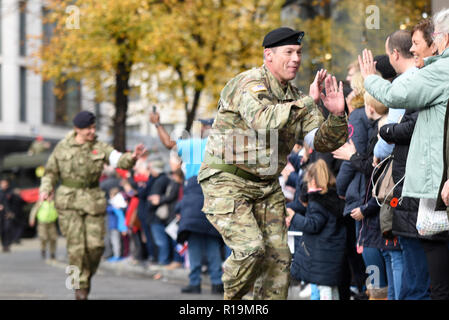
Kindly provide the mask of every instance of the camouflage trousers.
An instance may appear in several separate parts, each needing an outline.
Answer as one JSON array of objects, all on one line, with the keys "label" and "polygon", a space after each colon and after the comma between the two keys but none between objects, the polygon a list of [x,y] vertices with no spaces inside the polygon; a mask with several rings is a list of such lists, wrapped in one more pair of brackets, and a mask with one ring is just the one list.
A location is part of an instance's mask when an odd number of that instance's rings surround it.
[{"label": "camouflage trousers", "polygon": [[79,269],[79,289],[90,289],[90,280],[95,273],[99,265],[104,250],[105,224],[105,214],[95,215],[90,215],[78,210],[58,210],[59,217],[59,223],[62,235],[67,239],[67,248],[69,264]]},{"label": "camouflage trousers", "polygon": [[46,223],[41,223],[39,222],[37,227],[38,235],[39,238],[41,242],[41,250],[45,252],[48,242],[50,249],[50,253],[55,254],[56,252],[56,246],[58,234],[57,233],[56,222]]},{"label": "camouflage trousers", "polygon": [[220,172],[200,182],[204,195],[204,204],[203,211],[214,227],[220,232],[226,245],[232,249],[232,253],[224,263],[224,273],[222,278],[225,292],[224,299],[229,300],[240,299],[252,290],[252,298],[256,300],[269,299],[287,299],[290,275],[291,254],[287,242],[287,230],[285,222],[285,199],[278,181],[266,182],[253,182],[225,172]]}]

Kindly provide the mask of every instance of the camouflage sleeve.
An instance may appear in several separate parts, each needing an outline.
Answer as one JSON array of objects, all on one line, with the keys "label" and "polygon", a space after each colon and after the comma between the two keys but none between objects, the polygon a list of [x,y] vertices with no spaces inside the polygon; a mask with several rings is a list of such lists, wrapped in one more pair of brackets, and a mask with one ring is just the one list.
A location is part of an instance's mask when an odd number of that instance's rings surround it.
[{"label": "camouflage sleeve", "polygon": [[127,153],[123,153],[120,157],[117,166],[119,168],[128,170],[132,168],[135,164],[136,163],[136,159],[133,158],[131,152],[125,152]]},{"label": "camouflage sleeve", "polygon": [[330,114],[328,118],[320,127],[316,133],[314,139],[314,149],[319,152],[329,152],[333,151],[337,149],[345,143],[348,137],[348,126],[347,119],[346,115],[342,116],[337,116]]},{"label": "camouflage sleeve", "polygon": [[295,130],[295,135],[297,139],[303,139],[310,132],[315,129],[319,128],[325,120],[323,115],[311,97],[305,95],[302,99],[303,101],[307,101],[303,108],[298,108],[293,110],[292,112],[295,116],[291,118],[298,118],[301,120],[297,122]]},{"label": "camouflage sleeve", "polygon": [[41,179],[41,183],[39,191],[41,193],[51,193],[53,190],[60,176],[60,173],[58,163],[55,154],[58,150],[56,148],[52,153],[47,161],[45,168],[44,176]]},{"label": "camouflage sleeve", "polygon": [[296,122],[298,114],[297,113],[291,114],[292,108],[298,108],[309,107],[314,104],[312,97],[305,96],[295,101],[284,103],[275,103],[268,93],[268,91],[261,81],[251,81],[243,86],[240,93],[237,94],[235,103],[238,105],[239,112],[248,126],[256,130],[261,130],[280,129],[292,123],[290,122]]},{"label": "camouflage sleeve", "polygon": [[135,164],[136,160],[132,158],[132,153],[128,152],[122,153],[116,150],[110,145],[102,142],[101,144],[101,148],[102,150],[105,154],[105,161],[110,165],[115,168],[118,168],[128,170],[132,168]]}]

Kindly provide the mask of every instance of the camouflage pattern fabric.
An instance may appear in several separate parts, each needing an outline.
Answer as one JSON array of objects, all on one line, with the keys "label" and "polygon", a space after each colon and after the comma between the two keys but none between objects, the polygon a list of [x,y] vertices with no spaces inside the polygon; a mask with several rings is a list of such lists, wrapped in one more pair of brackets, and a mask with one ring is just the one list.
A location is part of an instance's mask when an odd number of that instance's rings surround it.
[{"label": "camouflage pattern fabric", "polygon": [[62,235],[67,238],[67,249],[69,264],[78,268],[80,272],[79,277],[79,283],[80,289],[90,289],[90,280],[95,273],[99,265],[104,249],[104,237],[106,232],[105,219],[106,215],[89,215],[84,212],[75,210],[61,210],[59,213],[59,223]]},{"label": "camouflage pattern fabric", "polygon": [[[232,164],[263,179],[270,180],[277,178],[287,163],[287,156],[291,151],[297,139],[302,139],[313,129],[319,128],[315,136],[314,145],[315,150],[321,152],[329,152],[335,150],[346,142],[347,136],[347,121],[346,116],[338,117],[331,114],[326,121],[318,107],[310,96],[306,96],[290,83],[284,86],[276,79],[266,67],[262,66],[240,74],[228,82],[221,93],[218,108],[218,112],[208,138],[206,152],[213,156]],[[199,175],[199,181],[219,171],[207,166],[207,162],[203,162]]]},{"label": "camouflage pattern fabric", "polygon": [[256,182],[248,181],[226,172],[222,172],[207,179],[202,184],[205,198],[204,211],[208,219],[221,234],[225,243],[233,252],[225,262],[224,267],[223,281],[225,292],[224,298],[229,300],[240,299],[250,290],[254,287],[253,294],[253,299],[286,299],[289,285],[289,268],[291,260],[291,255],[287,243],[287,229],[285,223],[285,202],[281,188],[278,182]]},{"label": "camouflage pattern fabric", "polygon": [[[99,187],[89,188],[69,187],[61,184],[55,192],[55,206],[59,215],[59,222],[62,234],[67,238],[67,249],[69,257],[69,263],[78,267],[80,271],[81,283],[81,289],[87,289],[90,285],[90,279],[97,269],[104,249],[105,221],[106,208],[107,204],[104,192]],[[105,164],[109,164],[109,156],[115,149],[111,146],[97,140],[80,145],[75,142],[75,132],[71,131],[66,137],[58,143],[49,158],[45,169],[45,173],[41,180],[40,192],[50,193],[59,180],[67,180],[85,183],[89,185],[95,185],[99,180]],[[135,163],[131,153],[127,152],[122,154],[118,160],[117,167],[124,169],[131,169]]]},{"label": "camouflage pattern fabric", "polygon": [[41,244],[41,250],[45,252],[47,245],[48,242],[50,246],[50,253],[55,254],[56,252],[56,244],[58,235],[57,232],[56,224],[55,222],[49,223],[45,223],[39,222],[37,226],[38,236],[40,240]]},{"label": "camouflage pattern fabric", "polygon": [[[205,198],[203,210],[209,220],[217,229],[233,252],[225,262],[223,280],[225,292],[224,299],[240,299],[253,289],[253,299],[286,299],[288,291],[291,257],[287,242],[285,198],[279,185],[278,178],[297,139],[304,138],[310,131],[317,129],[314,141],[314,149],[321,152],[333,151],[344,144],[347,138],[347,116],[338,117],[331,114],[326,121],[312,98],[303,94],[291,84],[283,85],[276,79],[266,67],[262,66],[242,73],[229,81],[222,91],[218,106],[218,112],[208,138],[206,153],[210,154],[202,164],[198,176]],[[225,163],[234,165],[262,179],[260,182],[249,181],[219,169],[210,167],[207,159],[219,159]]]}]

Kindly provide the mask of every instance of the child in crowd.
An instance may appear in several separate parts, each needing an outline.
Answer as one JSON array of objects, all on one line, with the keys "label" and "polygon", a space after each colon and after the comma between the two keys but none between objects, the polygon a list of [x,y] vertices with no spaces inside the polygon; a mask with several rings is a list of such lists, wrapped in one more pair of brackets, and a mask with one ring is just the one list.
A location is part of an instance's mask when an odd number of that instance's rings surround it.
[{"label": "child in crowd", "polygon": [[41,242],[41,255],[44,260],[46,257],[46,252],[47,244],[49,244],[50,254],[51,259],[56,259],[56,250],[58,233],[57,232],[56,222],[58,217],[58,214],[55,208],[54,203],[54,194],[52,193],[47,200],[39,201],[35,204],[31,210],[29,218],[29,225],[33,228],[37,217],[38,224],[37,226],[38,236]]},{"label": "child in crowd", "polygon": [[124,210],[127,208],[127,203],[123,195],[119,192],[119,188],[114,187],[110,190],[109,194],[110,198],[109,203],[107,207],[108,229],[109,238],[107,238],[111,245],[113,253],[113,257],[109,258],[108,261],[111,262],[120,261],[122,254],[122,234],[124,237],[127,233],[127,228],[125,222]]},{"label": "child in crowd", "polygon": [[295,253],[294,262],[297,267],[297,274],[291,274],[296,278],[317,285],[320,293],[320,300],[339,300],[338,288],[342,280],[343,265],[345,256],[346,234],[343,218],[344,201],[338,197],[335,186],[335,178],[324,160],[319,159],[307,168],[305,173],[304,182],[307,183],[308,195],[307,211],[305,216],[296,213],[291,209],[287,209],[287,215],[286,222],[288,227],[291,223],[293,229],[303,232],[300,246]]}]

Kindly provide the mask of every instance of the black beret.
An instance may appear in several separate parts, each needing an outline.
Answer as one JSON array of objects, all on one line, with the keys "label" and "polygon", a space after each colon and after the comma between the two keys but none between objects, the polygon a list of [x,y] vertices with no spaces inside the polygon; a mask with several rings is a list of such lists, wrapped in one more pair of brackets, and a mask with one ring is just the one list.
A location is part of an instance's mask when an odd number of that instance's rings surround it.
[{"label": "black beret", "polygon": [[214,122],[214,118],[210,118],[208,119],[199,119],[200,122],[204,125],[208,126],[212,126],[213,122]]},{"label": "black beret", "polygon": [[73,121],[74,126],[81,129],[86,128],[95,123],[96,118],[94,114],[92,112],[84,110],[84,111],[79,112],[74,118]]},{"label": "black beret", "polygon": [[373,58],[374,61],[377,61],[376,66],[376,70],[381,73],[383,79],[390,79],[395,78],[397,74],[393,67],[392,66],[389,61],[389,57],[386,55],[378,55]]},{"label": "black beret", "polygon": [[286,27],[282,27],[271,31],[265,36],[263,42],[262,47],[268,48],[286,45],[300,45],[302,39],[304,35],[304,31],[296,31],[290,28]]}]

